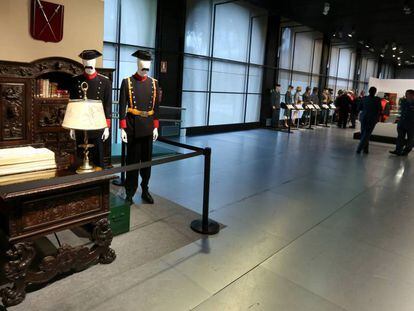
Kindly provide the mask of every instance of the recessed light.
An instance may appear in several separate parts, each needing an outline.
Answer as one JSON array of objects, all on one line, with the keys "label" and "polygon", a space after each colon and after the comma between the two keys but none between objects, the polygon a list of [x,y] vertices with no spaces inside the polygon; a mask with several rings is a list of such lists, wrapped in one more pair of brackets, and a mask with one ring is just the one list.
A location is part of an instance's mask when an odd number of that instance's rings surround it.
[{"label": "recessed light", "polygon": [[393,53],[392,57],[395,58],[396,57]]},{"label": "recessed light", "polygon": [[380,57],[383,58],[386,56],[384,54],[380,54]]}]

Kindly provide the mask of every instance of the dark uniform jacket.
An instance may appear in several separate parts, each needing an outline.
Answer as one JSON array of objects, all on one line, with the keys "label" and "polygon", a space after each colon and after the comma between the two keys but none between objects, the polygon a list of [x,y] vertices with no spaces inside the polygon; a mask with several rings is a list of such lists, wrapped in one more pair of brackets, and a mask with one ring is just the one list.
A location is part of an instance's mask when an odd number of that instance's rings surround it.
[{"label": "dark uniform jacket", "polygon": [[362,98],[361,103],[361,108],[360,121],[362,122],[377,123],[379,120],[380,115],[382,110],[381,101],[380,97],[374,96],[366,96]]},{"label": "dark uniform jacket", "polygon": [[[97,74],[90,75],[84,74],[73,77],[72,80],[70,92],[70,99],[83,99],[84,95],[80,85],[84,82],[88,83],[87,98],[93,100],[100,100],[102,101],[106,119],[108,128],[110,128],[111,122],[112,98],[112,86],[110,80],[106,76],[96,73]],[[102,131],[90,131],[87,135],[91,138],[96,138],[102,136]]]},{"label": "dark uniform jacket", "polygon": [[280,92],[279,92],[274,89],[272,89],[271,92],[271,104],[272,108],[274,107],[276,109],[280,109],[280,104],[281,96]]},{"label": "dark uniform jacket", "polygon": [[410,102],[405,99],[403,99],[400,104],[400,119],[398,123],[398,126],[411,129],[414,129],[414,102]]},{"label": "dark uniform jacket", "polygon": [[286,105],[290,105],[293,104],[293,99],[291,91],[287,91],[285,95],[285,103]]},{"label": "dark uniform jacket", "polygon": [[[156,79],[150,77],[142,78],[136,74],[130,77],[129,77],[132,86],[130,94],[129,87],[128,78],[123,79],[120,91],[119,108],[120,128],[124,128],[128,135],[137,138],[139,137],[152,136],[154,128],[159,126],[158,118],[159,114],[160,90]],[[147,117],[138,115],[128,112],[128,108],[146,112],[153,110],[154,114]]]},{"label": "dark uniform jacket", "polygon": [[310,99],[314,105],[319,105],[320,101],[319,99],[319,95],[316,93],[312,93],[310,97]]},{"label": "dark uniform jacket", "polygon": [[336,98],[335,106],[337,107],[339,111],[343,113],[347,113],[350,112],[351,106],[351,100],[348,95],[344,94]]}]

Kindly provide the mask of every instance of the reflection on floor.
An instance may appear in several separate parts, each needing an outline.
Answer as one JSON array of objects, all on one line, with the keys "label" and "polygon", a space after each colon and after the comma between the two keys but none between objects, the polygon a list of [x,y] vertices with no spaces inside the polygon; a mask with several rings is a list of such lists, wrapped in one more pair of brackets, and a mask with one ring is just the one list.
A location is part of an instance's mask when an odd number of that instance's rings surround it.
[{"label": "reflection on floor", "polygon": [[[227,225],[218,235],[203,238],[143,264],[142,258],[153,252],[177,245],[172,229],[161,221],[141,235],[126,238],[130,244],[128,254],[118,251],[118,262],[108,266],[97,266],[29,295],[26,303],[30,305],[30,310],[54,310],[59,303],[59,310],[294,310],[316,311],[327,310],[399,310],[414,310],[414,211],[412,186],[414,175],[409,158],[390,157],[387,152],[392,146],[373,144],[368,156],[355,154],[356,142],[352,138],[353,131],[347,130],[319,128],[313,131],[295,131],[293,135],[265,130],[258,130],[187,138],[186,142],[201,146],[210,146],[213,150],[213,166],[211,192],[211,217]],[[154,167],[150,191],[197,212],[201,211],[203,165],[201,157]],[[117,238],[113,247],[121,249],[127,243]],[[148,245],[142,249],[140,242]],[[189,223],[180,223],[185,228]],[[23,306],[15,309],[24,310]]]}]

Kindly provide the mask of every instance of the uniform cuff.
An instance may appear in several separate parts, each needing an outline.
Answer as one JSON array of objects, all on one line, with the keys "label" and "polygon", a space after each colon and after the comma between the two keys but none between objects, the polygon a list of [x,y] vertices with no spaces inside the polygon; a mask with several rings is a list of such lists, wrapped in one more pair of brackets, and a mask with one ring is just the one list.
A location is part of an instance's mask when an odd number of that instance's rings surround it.
[{"label": "uniform cuff", "polygon": [[126,120],[127,119],[123,119],[119,121],[119,127],[123,129],[125,129],[127,127]]},{"label": "uniform cuff", "polygon": [[110,128],[111,128],[111,119],[106,119],[107,127]]},{"label": "uniform cuff", "polygon": [[155,119],[153,120],[154,128],[159,128],[159,120]]}]

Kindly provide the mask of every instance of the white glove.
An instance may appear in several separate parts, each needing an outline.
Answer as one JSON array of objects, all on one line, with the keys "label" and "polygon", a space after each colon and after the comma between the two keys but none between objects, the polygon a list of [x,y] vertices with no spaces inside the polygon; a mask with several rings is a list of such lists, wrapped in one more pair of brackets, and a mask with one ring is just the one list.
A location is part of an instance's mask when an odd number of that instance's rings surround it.
[{"label": "white glove", "polygon": [[121,138],[124,143],[127,143],[128,142],[127,138],[127,134],[125,130],[123,129],[121,129]]},{"label": "white glove", "polygon": [[76,130],[70,129],[69,135],[72,140],[76,140],[75,131]]},{"label": "white glove", "polygon": [[110,128],[105,128],[101,138],[104,143],[108,138],[110,134],[109,129]]},{"label": "white glove", "polygon": [[159,135],[158,134],[158,129],[156,128],[154,128],[153,133],[153,141],[156,141],[157,140]]}]

